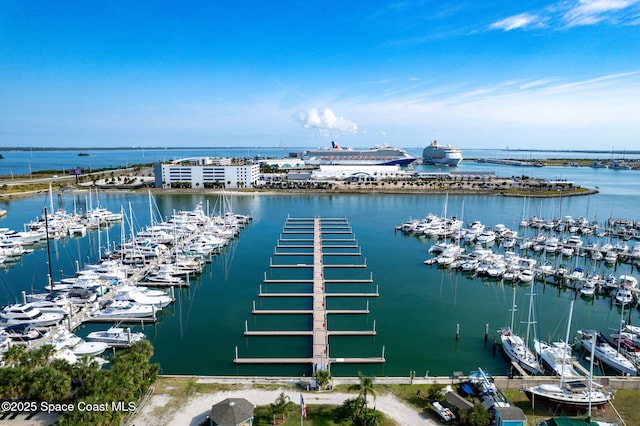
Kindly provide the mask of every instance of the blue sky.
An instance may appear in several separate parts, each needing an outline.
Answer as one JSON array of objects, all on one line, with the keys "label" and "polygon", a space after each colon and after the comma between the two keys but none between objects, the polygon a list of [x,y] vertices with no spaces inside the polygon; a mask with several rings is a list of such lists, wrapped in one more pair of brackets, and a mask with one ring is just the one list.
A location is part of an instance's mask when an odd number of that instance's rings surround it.
[{"label": "blue sky", "polygon": [[333,138],[343,146],[364,147],[383,144],[404,147],[421,147],[434,139],[463,148],[584,149],[640,149],[640,0],[478,1],[319,1],[56,1],[0,0],[0,146],[328,146]]}]

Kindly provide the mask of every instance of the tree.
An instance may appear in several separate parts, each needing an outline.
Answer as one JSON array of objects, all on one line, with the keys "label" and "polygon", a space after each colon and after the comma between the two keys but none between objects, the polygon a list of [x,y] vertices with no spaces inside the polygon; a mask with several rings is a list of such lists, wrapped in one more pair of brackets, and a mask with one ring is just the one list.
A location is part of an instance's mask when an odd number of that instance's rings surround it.
[{"label": "tree", "polygon": [[31,374],[26,368],[20,367],[14,367],[12,368],[0,368],[0,397],[6,399],[13,399],[24,398],[28,391],[31,381]]},{"label": "tree", "polygon": [[367,394],[372,395],[375,402],[376,394],[373,383],[375,377],[369,376],[364,375],[362,372],[358,371],[359,384],[354,385],[350,386],[350,389],[355,389],[359,391],[359,396],[363,398],[365,409],[367,405]]},{"label": "tree", "polygon": [[33,373],[30,391],[32,397],[42,401],[62,401],[66,399],[70,392],[71,388],[71,379],[63,372],[57,370],[50,366],[46,366],[39,369]]},{"label": "tree", "polygon": [[18,367],[27,363],[28,357],[28,353],[26,347],[21,345],[13,345],[7,350],[3,356],[3,359],[6,364],[12,367]]},{"label": "tree", "polygon": [[483,406],[479,404],[475,404],[472,409],[461,411],[461,423],[473,426],[487,426],[491,424],[491,417],[489,413]]},{"label": "tree", "polygon": [[327,386],[330,382],[332,378],[330,373],[328,370],[318,369],[313,373],[313,377],[315,378],[318,388],[322,390],[322,389],[326,389]]},{"label": "tree", "polygon": [[290,398],[283,392],[281,392],[274,402],[270,404],[271,411],[274,417],[279,416],[284,420],[286,418],[285,415],[287,408],[290,403]]}]

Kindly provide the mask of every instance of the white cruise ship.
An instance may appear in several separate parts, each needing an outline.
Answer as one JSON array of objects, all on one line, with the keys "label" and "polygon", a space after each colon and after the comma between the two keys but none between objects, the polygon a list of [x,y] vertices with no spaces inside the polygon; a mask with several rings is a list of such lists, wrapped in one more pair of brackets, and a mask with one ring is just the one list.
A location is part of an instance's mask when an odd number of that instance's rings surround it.
[{"label": "white cruise ship", "polygon": [[373,147],[369,149],[342,149],[336,142],[332,142],[332,147],[327,149],[308,150],[303,153],[302,158],[306,164],[313,165],[395,165],[406,166],[417,159],[411,156],[404,150],[398,148],[388,147]]},{"label": "white cruise ship", "polygon": [[435,140],[423,149],[423,156],[422,163],[428,165],[442,165],[456,167],[463,159],[461,150],[450,145],[444,146],[439,144]]}]

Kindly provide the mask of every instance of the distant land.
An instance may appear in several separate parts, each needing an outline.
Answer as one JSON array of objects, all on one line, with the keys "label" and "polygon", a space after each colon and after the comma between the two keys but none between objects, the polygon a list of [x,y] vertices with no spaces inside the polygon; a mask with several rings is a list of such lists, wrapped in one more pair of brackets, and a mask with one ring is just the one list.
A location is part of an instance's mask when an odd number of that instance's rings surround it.
[{"label": "distant land", "polygon": [[[305,147],[292,146],[288,147],[276,146],[199,146],[195,147],[173,146],[160,146],[156,147],[150,146],[139,146],[131,147],[124,146],[122,147],[7,147],[0,149],[3,151],[104,151],[127,150],[192,150],[215,149],[241,150],[248,149],[296,149]],[[491,151],[514,152],[551,152],[603,154],[640,154],[640,150],[582,150],[560,149],[539,149],[509,148],[468,148],[477,151]]]},{"label": "distant land", "polygon": [[291,148],[289,147],[265,146],[221,146],[191,147],[177,146],[173,147],[169,146],[156,147],[146,146],[128,147],[123,147],[8,147],[0,149],[3,151],[96,151],[147,150],[192,150],[215,149],[243,150],[244,149],[276,149]]}]

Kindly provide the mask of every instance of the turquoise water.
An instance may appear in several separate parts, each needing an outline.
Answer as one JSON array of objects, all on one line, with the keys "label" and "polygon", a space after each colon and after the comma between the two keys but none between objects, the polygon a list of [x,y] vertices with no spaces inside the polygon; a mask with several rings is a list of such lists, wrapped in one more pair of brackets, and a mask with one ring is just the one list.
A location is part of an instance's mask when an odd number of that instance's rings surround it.
[{"label": "turquoise water", "polygon": [[[414,369],[417,375],[449,375],[453,371],[469,371],[481,367],[495,374],[507,374],[507,363],[493,345],[496,329],[509,324],[513,287],[423,265],[431,240],[401,234],[393,228],[410,218],[424,217],[429,213],[442,214],[446,197],[442,195],[408,194],[404,195],[303,195],[274,194],[231,196],[234,212],[253,215],[254,219],[231,245],[195,280],[190,288],[177,292],[175,305],[165,309],[159,324],[144,327],[156,349],[153,361],[160,362],[163,373],[227,375],[297,375],[310,373],[308,366],[237,366],[232,363],[236,346],[241,357],[268,356],[310,356],[310,338],[244,338],[245,320],[251,330],[309,328],[309,317],[291,315],[276,317],[254,317],[251,313],[253,300],[261,307],[288,306],[301,309],[310,304],[309,299],[294,299],[285,301],[259,300],[257,295],[287,217],[347,217],[369,268],[362,275],[373,274],[374,285],[357,287],[361,291],[374,290],[379,285],[380,298],[370,299],[370,315],[338,316],[329,318],[329,329],[371,329],[376,320],[377,337],[332,337],[329,344],[332,357],[380,356],[384,345],[387,363],[379,365],[332,365],[333,375],[355,375],[358,370],[377,376],[404,376]],[[577,182],[597,183],[602,192],[594,196],[535,200],[489,196],[448,196],[447,214],[492,225],[500,223],[515,229],[523,213],[551,218],[567,215],[582,216],[602,222],[611,216],[638,220],[640,201],[632,184],[638,172],[595,169],[543,168],[544,173],[557,173]],[[20,290],[42,290],[47,272],[46,250],[41,247],[12,267],[0,269],[0,304],[20,299]],[[551,286],[535,285],[538,302],[536,310],[540,337],[564,337],[569,302],[575,298],[575,293]],[[74,273],[75,262],[95,261],[98,248],[97,233],[93,231],[84,238],[51,241],[53,278]],[[572,329],[595,328],[607,332],[618,327],[622,314],[606,297],[587,302],[578,298],[575,305]],[[22,224],[36,217],[49,202],[42,196],[0,202],[0,207],[8,210],[8,216],[0,222],[0,227],[22,229]],[[130,202],[138,227],[149,223],[148,197],[140,194],[100,193],[101,203],[111,211],[128,210]],[[179,209],[191,209],[201,200],[213,207],[219,200],[217,195],[157,195],[156,200],[159,210],[166,216]],[[526,320],[530,287],[516,287],[517,322]],[[364,299],[342,300],[330,300],[331,308],[365,309]],[[120,241],[120,228],[118,224],[100,235],[102,244]],[[55,206],[73,210],[74,196],[68,193],[55,198]],[[638,311],[634,309],[624,316],[636,324],[640,323]],[[84,206],[85,194],[76,194],[75,205]],[[88,325],[78,332],[82,335],[100,326]],[[617,269],[616,274],[629,273],[629,265]],[[486,323],[491,331],[488,340],[483,339]],[[510,174],[509,168],[501,168],[500,175]],[[454,338],[459,323],[460,339]]]}]

